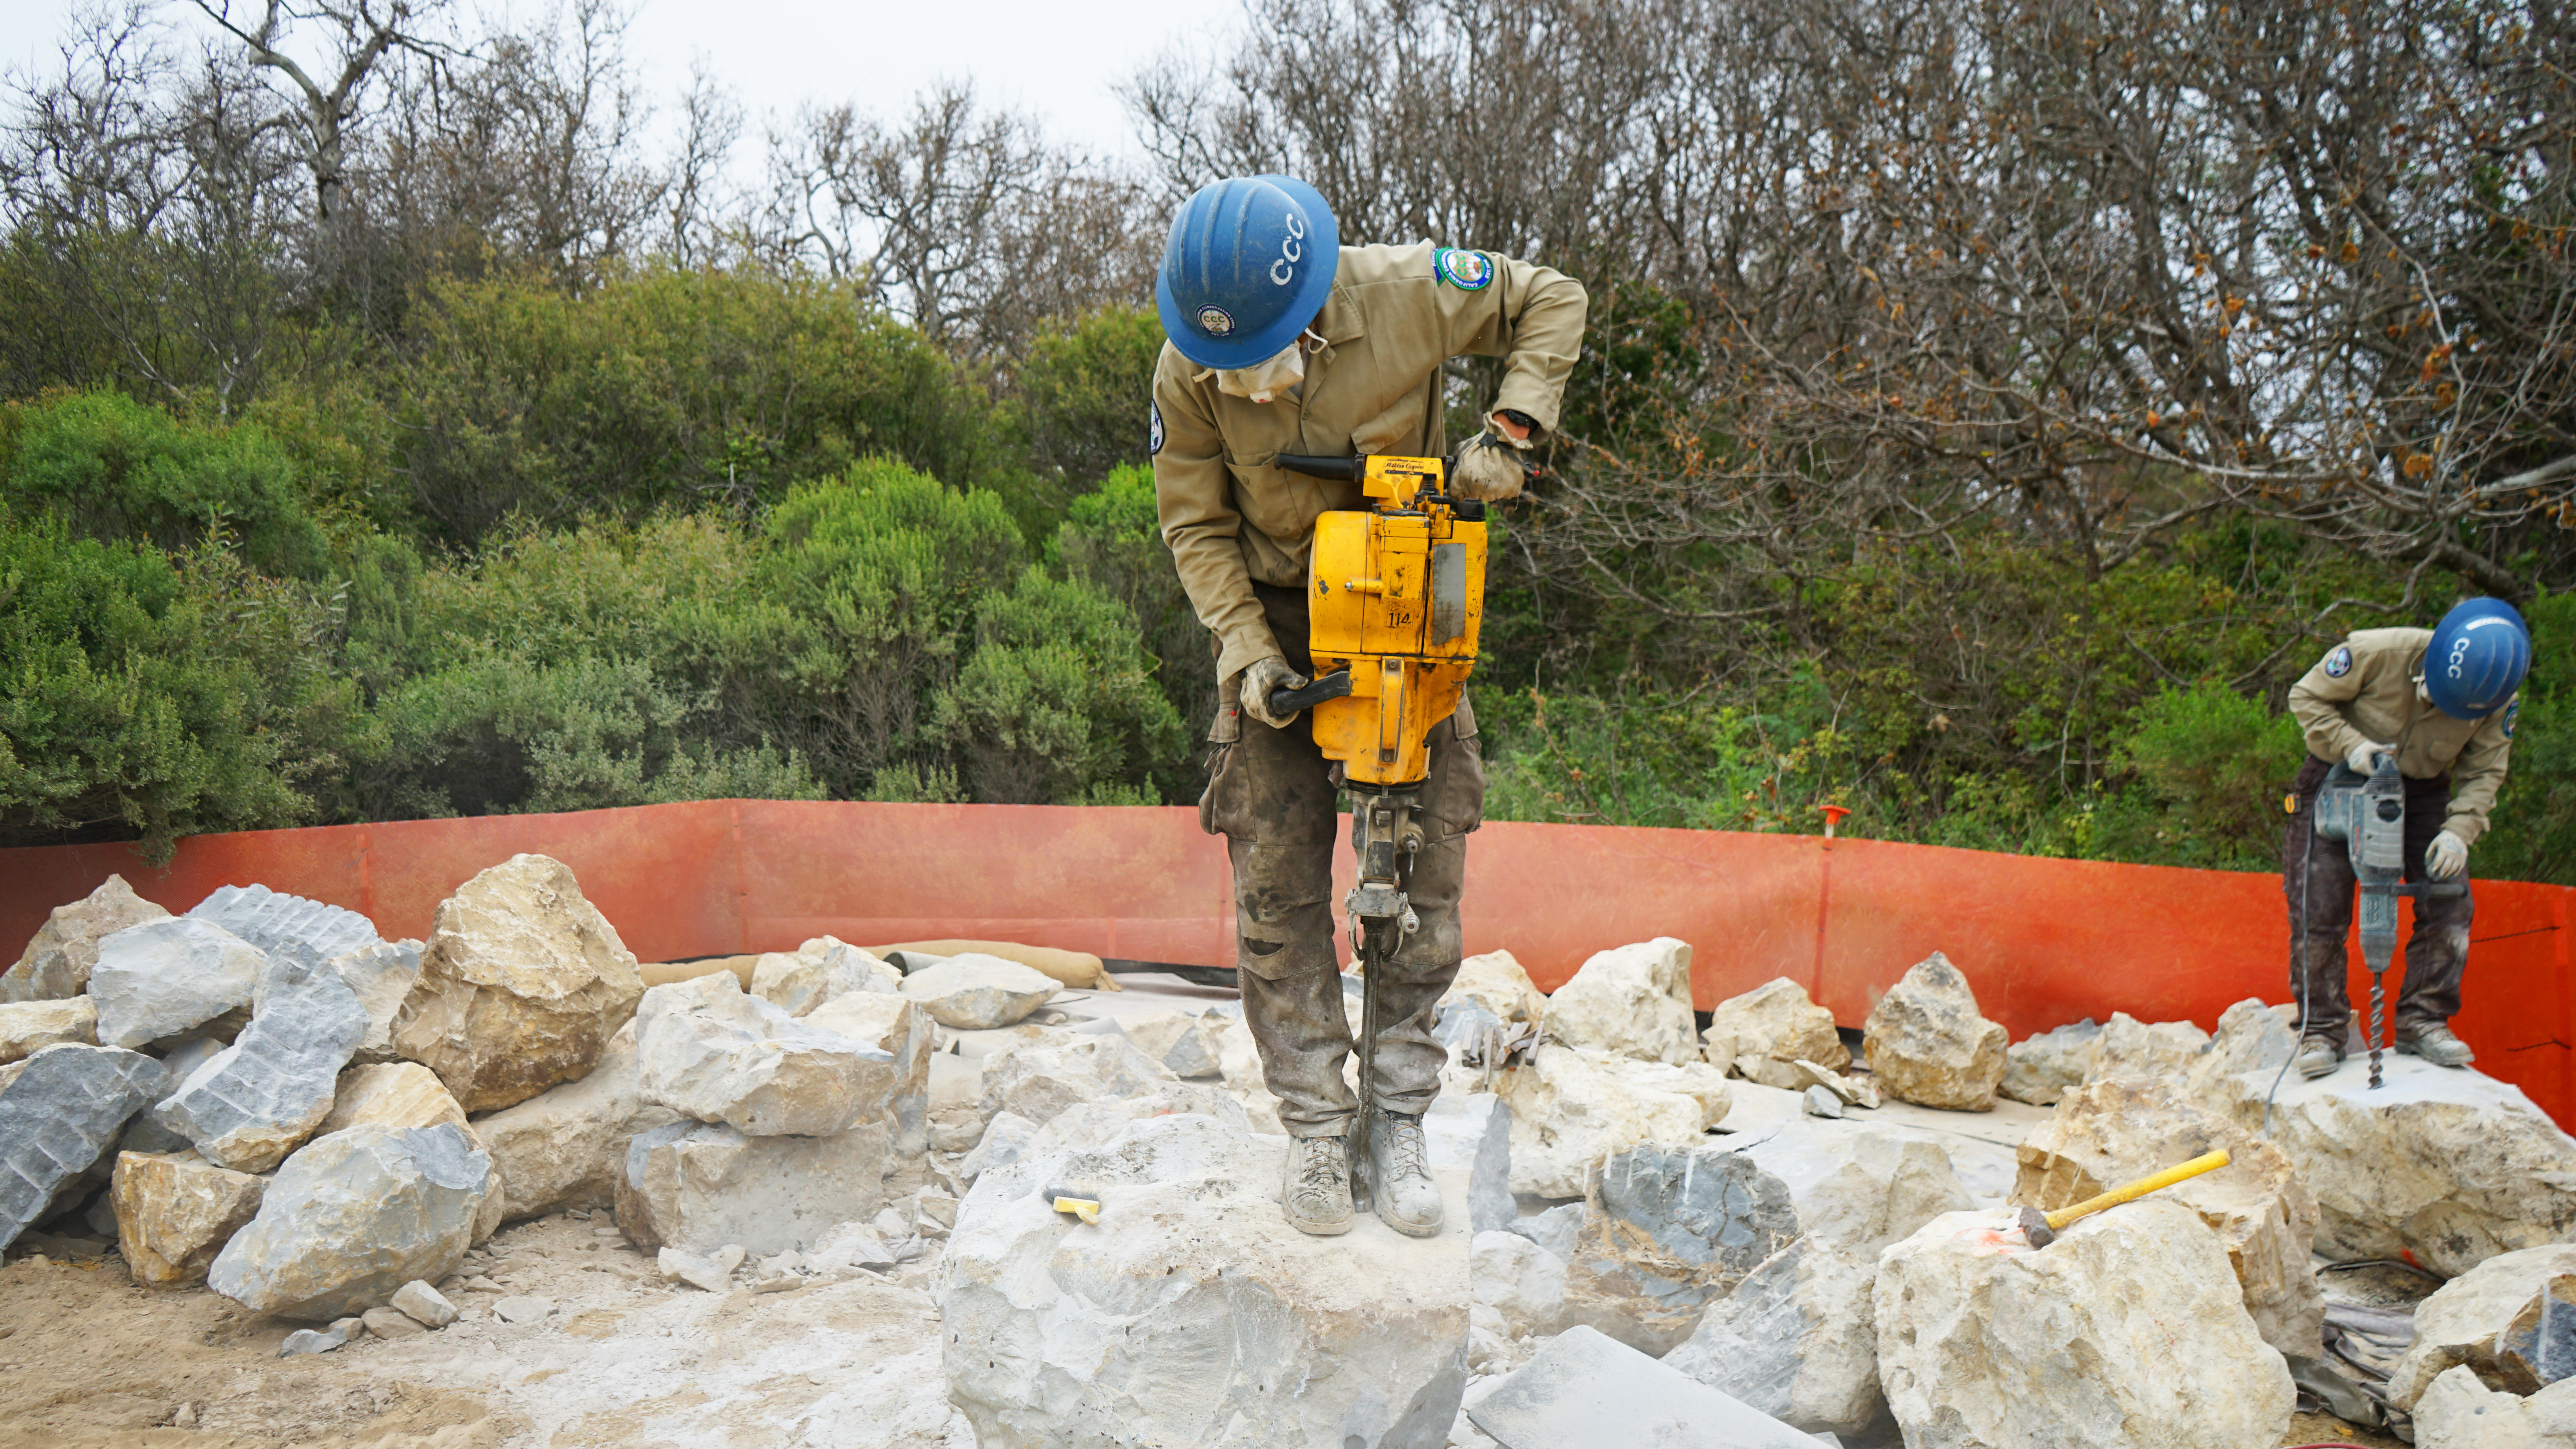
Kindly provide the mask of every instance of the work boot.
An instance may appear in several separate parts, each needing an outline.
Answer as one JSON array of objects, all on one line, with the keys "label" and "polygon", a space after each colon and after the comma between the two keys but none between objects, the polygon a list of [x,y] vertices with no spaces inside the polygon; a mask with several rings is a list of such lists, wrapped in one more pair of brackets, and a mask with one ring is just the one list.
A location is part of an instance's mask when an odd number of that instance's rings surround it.
[{"label": "work boot", "polygon": [[1342,1136],[1291,1137],[1286,1160],[1282,1204],[1290,1223],[1306,1234],[1324,1236],[1346,1234],[1352,1226],[1353,1208],[1349,1166],[1345,1140]]},{"label": "work boot", "polygon": [[2344,1061],[2343,1043],[2338,1039],[2317,1034],[2302,1038],[2294,1063],[2302,1078],[2313,1079],[2332,1074]]},{"label": "work boot", "polygon": [[1420,1116],[1383,1111],[1369,1137],[1369,1177],[1373,1210],[1387,1226],[1410,1237],[1430,1237],[1441,1229],[1443,1213],[1439,1191],[1430,1174]]},{"label": "work boot", "polygon": [[2444,1024],[2436,1024],[2419,1029],[2411,1036],[2401,1033],[2395,1044],[2396,1051],[2417,1056],[2436,1065],[2457,1068],[2466,1067],[2474,1061],[2474,1052]]}]

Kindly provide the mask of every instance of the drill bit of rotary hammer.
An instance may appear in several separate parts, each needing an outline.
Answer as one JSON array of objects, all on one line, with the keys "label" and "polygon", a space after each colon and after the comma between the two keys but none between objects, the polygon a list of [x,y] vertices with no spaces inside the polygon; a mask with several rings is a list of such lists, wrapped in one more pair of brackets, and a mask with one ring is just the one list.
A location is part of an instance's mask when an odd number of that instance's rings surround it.
[{"label": "drill bit of rotary hammer", "polygon": [[[2315,794],[2313,836],[2345,844],[2360,894],[2359,921],[2364,963],[2371,975],[2368,1051],[2370,1088],[2380,1088],[2384,993],[2382,976],[2394,957],[2398,897],[2457,897],[2467,890],[2462,882],[2405,883],[2405,785],[2392,753],[2382,752],[2372,774],[2363,777],[2343,764],[2336,764]],[[2304,1029],[2306,1002],[2301,1003]]]}]

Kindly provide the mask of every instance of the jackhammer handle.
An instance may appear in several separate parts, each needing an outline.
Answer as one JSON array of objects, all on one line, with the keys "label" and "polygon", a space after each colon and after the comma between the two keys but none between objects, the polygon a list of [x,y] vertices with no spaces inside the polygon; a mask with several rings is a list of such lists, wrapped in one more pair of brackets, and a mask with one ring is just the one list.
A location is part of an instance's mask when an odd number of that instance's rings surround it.
[{"label": "jackhammer handle", "polygon": [[1344,457],[1279,453],[1272,458],[1272,466],[1329,481],[1358,482],[1363,478],[1367,460],[1365,456]]},{"label": "jackhammer handle", "polygon": [[2091,1213],[2119,1205],[2187,1179],[2228,1165],[2232,1159],[2227,1149],[2218,1149],[2153,1175],[2113,1189],[2096,1197],[2046,1214],[2047,1225],[2053,1232]]},{"label": "jackhammer handle", "polygon": [[1284,719],[1327,700],[1348,696],[1352,691],[1352,679],[1348,670],[1340,670],[1319,677],[1301,688],[1274,690],[1269,697],[1269,707],[1274,716]]}]

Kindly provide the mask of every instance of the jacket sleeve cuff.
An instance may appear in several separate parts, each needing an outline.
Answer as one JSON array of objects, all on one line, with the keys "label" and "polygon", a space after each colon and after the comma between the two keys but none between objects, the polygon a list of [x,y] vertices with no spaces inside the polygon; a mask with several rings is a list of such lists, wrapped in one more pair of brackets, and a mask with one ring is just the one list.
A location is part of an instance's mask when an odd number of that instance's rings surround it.
[{"label": "jacket sleeve cuff", "polygon": [[1527,375],[1521,369],[1513,369],[1503,380],[1491,411],[1510,409],[1524,414],[1535,420],[1543,432],[1553,434],[1558,424],[1561,389],[1549,386],[1543,379]]},{"label": "jacket sleeve cuff", "polygon": [[1237,676],[1252,663],[1267,657],[1284,657],[1284,653],[1267,628],[1256,625],[1230,633],[1225,637],[1218,661],[1218,676],[1221,681]]},{"label": "jacket sleeve cuff", "polygon": [[2483,833],[2486,826],[2484,819],[2479,816],[2455,813],[2446,817],[2443,828],[2458,837],[2465,846],[2473,846]]}]

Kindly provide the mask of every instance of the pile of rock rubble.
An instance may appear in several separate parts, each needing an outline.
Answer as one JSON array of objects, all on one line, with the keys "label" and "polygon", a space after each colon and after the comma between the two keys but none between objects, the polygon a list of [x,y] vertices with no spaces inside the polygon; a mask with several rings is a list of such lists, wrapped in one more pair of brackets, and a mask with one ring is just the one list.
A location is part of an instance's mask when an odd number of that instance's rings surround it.
[{"label": "pile of rock rubble", "polygon": [[[286,1352],[435,1330],[465,1315],[541,1315],[479,1275],[481,1245],[504,1220],[584,1212],[679,1285],[769,1293],[929,1260],[949,1396],[983,1444],[1474,1445],[1879,1443],[2221,1449],[2276,1444],[2301,1398],[2433,1448],[2576,1443],[2576,1144],[2507,1085],[2398,1058],[2377,1093],[2359,1075],[2279,1082],[2294,1043],[2280,1012],[2249,1000],[2217,1024],[2084,1022],[2011,1044],[1958,968],[1936,953],[1879,998],[1854,1044],[1796,983],[1779,979],[1693,1016],[1690,946],[1666,937],[1600,952],[1549,996],[1504,951],[1469,959],[1438,1011],[1452,1060],[1428,1130],[1450,1227],[1431,1241],[1400,1239],[1365,1216],[1346,1239],[1289,1230],[1275,1205],[1283,1141],[1239,1007],[1205,997],[1079,999],[1041,971],[983,955],[889,961],[829,937],[704,974],[641,967],[559,862],[523,855],[478,875],[438,908],[428,942],[387,942],[358,914],[253,887],[224,889],[176,918],[114,881],[57,912],[0,982],[0,1244],[22,1252],[106,1236],[138,1284],[210,1290],[290,1323]],[[2234,1164],[2029,1247],[2012,1222],[2222,1145]],[[2451,1281],[2410,1312],[2336,1300],[2318,1265],[2393,1259]],[[1103,1202],[1096,1224],[1052,1210],[1067,1184]]]}]

